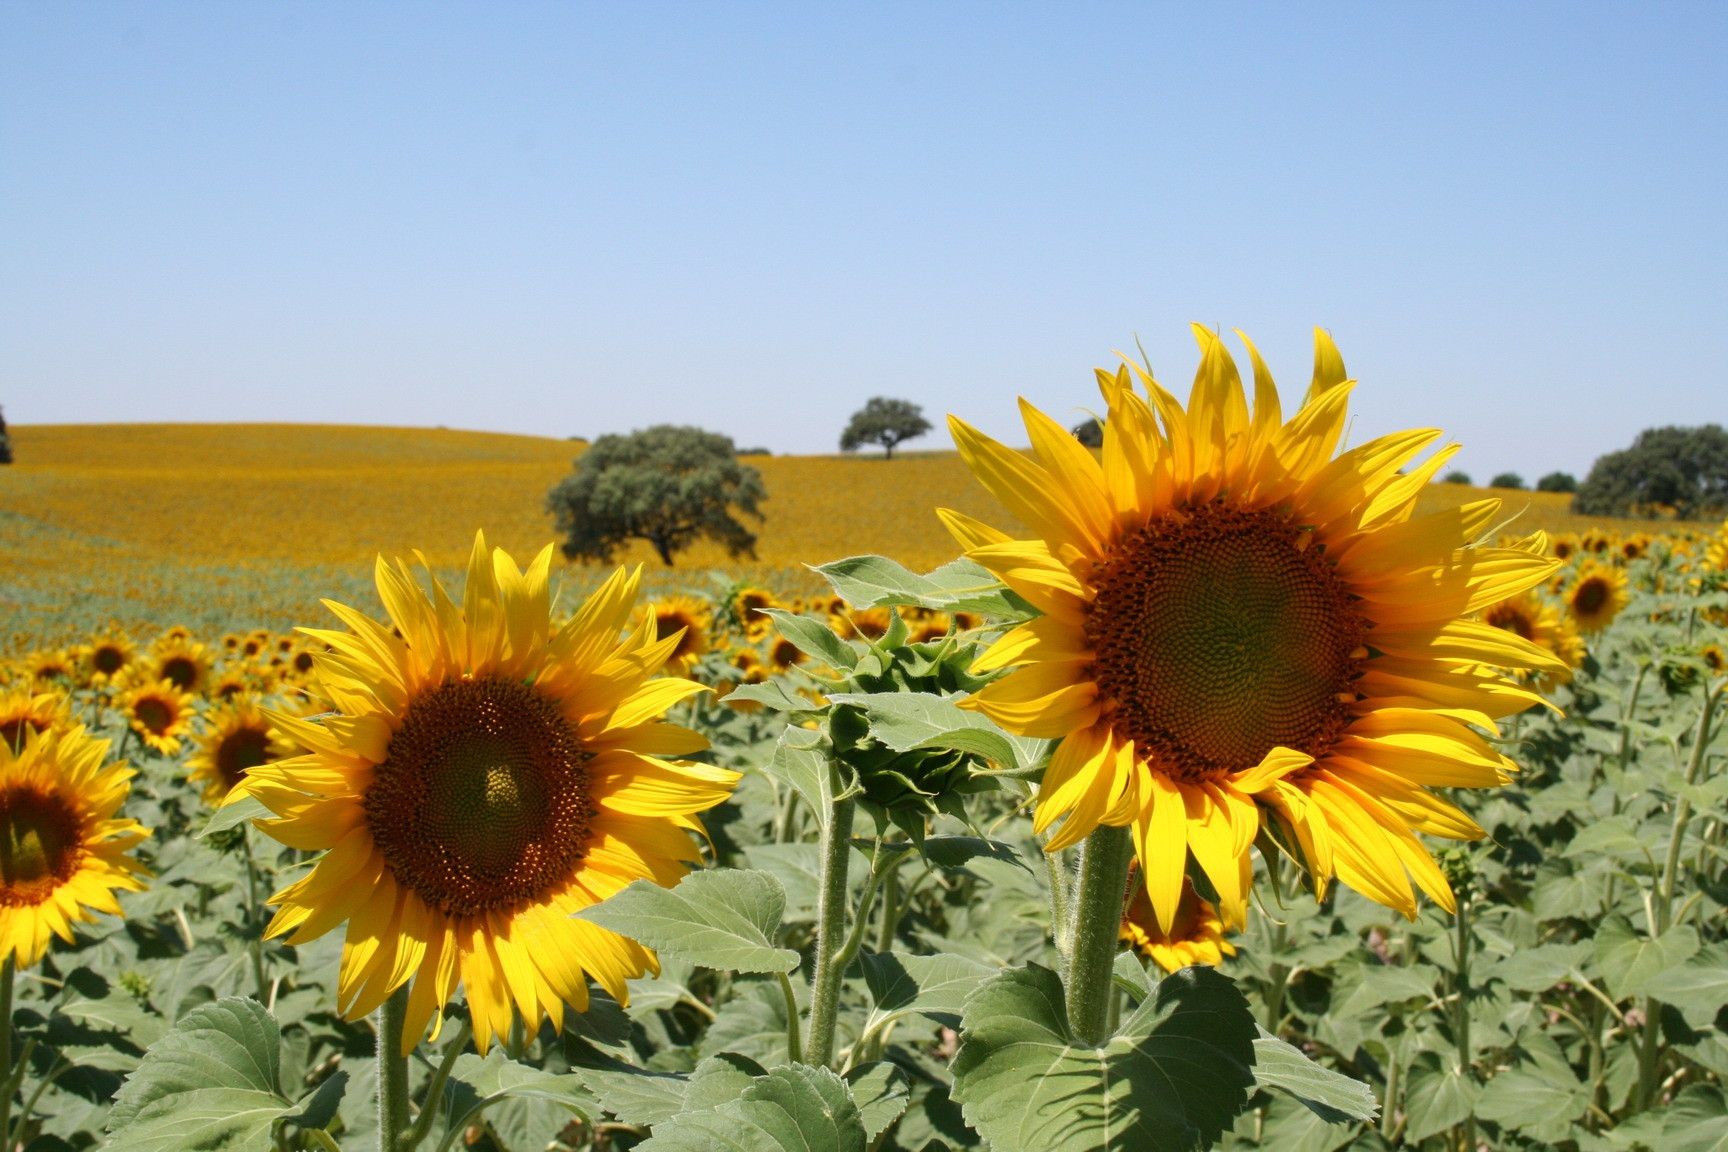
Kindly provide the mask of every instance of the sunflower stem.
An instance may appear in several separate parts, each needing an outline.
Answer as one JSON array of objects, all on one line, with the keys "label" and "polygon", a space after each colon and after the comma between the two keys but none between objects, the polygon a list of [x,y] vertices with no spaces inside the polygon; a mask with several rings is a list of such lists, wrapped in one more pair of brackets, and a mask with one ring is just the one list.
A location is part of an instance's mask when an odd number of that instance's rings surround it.
[{"label": "sunflower stem", "polygon": [[[1670,837],[1653,898],[1647,905],[1649,936],[1654,941],[1671,927],[1673,902],[1683,844],[1692,816],[1692,805],[1685,795],[1676,798]],[[1645,1017],[1642,1041],[1638,1049],[1639,1063],[1638,1110],[1652,1108],[1656,1099],[1661,1051],[1660,1017],[1662,1005],[1656,998],[1647,997],[1644,1005]],[[1712,738],[1712,726],[1715,710],[1723,694],[1723,688],[1707,688],[1686,769],[1685,782],[1689,787],[1697,784],[1707,759],[1706,752]]]},{"label": "sunflower stem", "polygon": [[257,999],[260,1004],[269,1004],[269,988],[263,960],[262,927],[259,911],[258,873],[250,843],[250,824],[241,824],[241,846],[246,869],[246,932]]},{"label": "sunflower stem", "polygon": [[400,1145],[401,1152],[411,1152],[419,1147],[429,1133],[434,1119],[439,1114],[441,1097],[455,1062],[465,1049],[472,1032],[471,1021],[464,1019],[458,1034],[445,1050],[439,1065],[427,1087],[421,1110],[409,1132]]},{"label": "sunflower stem", "polygon": [[805,1050],[808,1064],[824,1066],[832,1061],[839,995],[845,963],[842,953],[847,935],[846,910],[854,804],[849,798],[834,801],[821,835],[820,856],[821,868],[810,1020]]},{"label": "sunflower stem", "polygon": [[1066,989],[1066,1002],[1071,1036],[1081,1043],[1101,1047],[1109,1037],[1110,1008],[1114,993],[1113,969],[1119,942],[1129,865],[1133,857],[1133,843],[1127,827],[1100,826],[1086,838],[1082,852],[1077,890],[1073,907],[1072,952]]},{"label": "sunflower stem", "polygon": [[409,1098],[408,1061],[402,1050],[402,1040],[409,990],[406,984],[386,999],[377,1011],[375,1023],[377,1036],[379,1146],[380,1152],[399,1152],[401,1138],[408,1125]]},{"label": "sunflower stem", "polygon": [[1074,875],[1066,850],[1045,853],[1051,889],[1051,916],[1052,938],[1058,957],[1058,973],[1065,982],[1068,978],[1072,949],[1072,926],[1070,911],[1073,897]]},{"label": "sunflower stem", "polygon": [[8,952],[0,969],[0,1084],[5,1086],[5,1094],[0,1102],[0,1147],[11,1148],[10,1128],[13,1082],[12,1048],[13,1000],[15,972],[15,954]]}]

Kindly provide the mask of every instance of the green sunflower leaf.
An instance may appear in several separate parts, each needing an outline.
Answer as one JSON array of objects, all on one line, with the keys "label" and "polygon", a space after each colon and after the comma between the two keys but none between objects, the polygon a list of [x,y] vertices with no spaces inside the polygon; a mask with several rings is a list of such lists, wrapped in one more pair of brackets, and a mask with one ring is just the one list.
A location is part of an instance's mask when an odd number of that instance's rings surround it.
[{"label": "green sunflower leaf", "polygon": [[671,890],[641,878],[603,902],[578,912],[577,916],[635,940],[663,954],[709,968],[750,973],[791,973],[799,964],[799,954],[772,943],[784,913],[785,893],[779,882],[766,872],[728,869],[692,872]]},{"label": "green sunflower leaf", "polygon": [[709,1108],[682,1112],[655,1126],[651,1138],[638,1146],[641,1152],[810,1152],[864,1152],[868,1138],[858,1107],[846,1082],[828,1068],[787,1064],[751,1081],[736,1097]]},{"label": "green sunflower leaf", "polygon": [[777,609],[762,609],[763,613],[771,618],[780,634],[802,652],[835,668],[851,669],[857,665],[859,657],[858,652],[824,623],[812,617]]},{"label": "green sunflower leaf", "polygon": [[279,1091],[281,1049],[278,1025],[261,1005],[249,999],[227,998],[193,1009],[148,1049],[138,1067],[120,1088],[107,1122],[110,1138],[104,1147],[132,1152],[168,1152],[172,1150],[247,1149],[270,1145],[270,1130],[293,1106]]},{"label": "green sunflower leaf", "polygon": [[812,567],[853,607],[914,606],[943,611],[971,611],[999,620],[1031,618],[1036,612],[988,571],[970,560],[958,559],[921,576],[889,558],[865,554]]},{"label": "green sunflower leaf", "polygon": [[1162,980],[1102,1048],[1077,1043],[1070,1035],[1061,982],[1055,973],[1036,964],[1004,972],[985,982],[966,1002],[961,1031],[962,1045],[954,1061],[954,1098],[962,1102],[966,1119],[997,1148],[1055,1152],[1183,1152],[1215,1142],[1245,1104],[1252,1085],[1256,1026],[1243,996],[1229,979],[1209,968],[1188,968]]},{"label": "green sunflower leaf", "polygon": [[1297,1048],[1262,1030],[1254,1042],[1254,1077],[1259,1086],[1282,1092],[1296,1099],[1329,1124],[1373,1120],[1379,1108],[1369,1085],[1318,1065]]}]

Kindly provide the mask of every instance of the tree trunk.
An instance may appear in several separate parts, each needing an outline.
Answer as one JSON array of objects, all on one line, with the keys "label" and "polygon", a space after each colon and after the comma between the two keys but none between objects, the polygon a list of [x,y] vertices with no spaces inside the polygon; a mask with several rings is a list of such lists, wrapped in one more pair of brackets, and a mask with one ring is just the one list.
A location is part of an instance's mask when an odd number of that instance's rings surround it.
[{"label": "tree trunk", "polygon": [[670,567],[674,566],[673,556],[666,542],[658,538],[652,538],[651,542],[665,566]]},{"label": "tree trunk", "polygon": [[891,442],[884,442],[885,454],[885,460],[891,460],[893,452],[894,444]]}]

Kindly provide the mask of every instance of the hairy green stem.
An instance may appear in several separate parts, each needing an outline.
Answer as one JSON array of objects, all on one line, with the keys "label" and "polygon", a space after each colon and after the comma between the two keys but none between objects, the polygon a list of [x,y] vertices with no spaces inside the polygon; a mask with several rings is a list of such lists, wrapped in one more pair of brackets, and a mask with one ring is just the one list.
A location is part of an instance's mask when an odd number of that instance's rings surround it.
[{"label": "hairy green stem", "polygon": [[259,910],[258,872],[250,843],[250,824],[241,824],[241,846],[246,869],[245,907],[248,947],[258,1003],[269,1005],[268,986],[263,959],[263,927]]},{"label": "hairy green stem", "polygon": [[803,1064],[803,1046],[799,1011],[793,986],[786,973],[780,972],[778,977],[783,996],[787,1018],[787,1054],[789,1062],[796,1064]]},{"label": "hairy green stem", "polygon": [[377,1059],[379,1143],[380,1152],[399,1152],[401,1138],[408,1126],[409,1095],[408,1062],[402,1051],[402,1040],[409,990],[406,984],[385,1000],[376,1013],[376,1055]]},{"label": "hairy green stem", "polygon": [[16,968],[13,953],[8,952],[0,969],[0,1085],[5,1085],[5,1093],[0,1102],[0,1147],[10,1149],[12,1143],[9,1129],[13,1090],[12,1037],[13,995]]},{"label": "hairy green stem", "polygon": [[901,914],[899,868],[897,862],[890,866],[882,880],[882,917],[875,948],[878,953],[891,951],[896,938],[899,919]]},{"label": "hairy green stem", "polygon": [[441,1060],[427,1088],[422,1107],[405,1139],[401,1143],[401,1152],[413,1152],[424,1140],[430,1131],[434,1119],[439,1113],[442,1093],[457,1059],[466,1047],[472,1031],[471,1021],[465,1019],[457,1036],[445,1049]]},{"label": "hairy green stem", "polygon": [[847,928],[847,897],[854,804],[849,798],[833,802],[821,835],[819,890],[814,970],[812,979],[810,1019],[806,1049],[807,1063],[825,1067],[832,1061],[840,989],[845,964],[842,957]]},{"label": "hairy green stem", "polygon": [[[1470,1005],[1471,987],[1470,981],[1471,935],[1470,917],[1471,905],[1468,892],[1459,894],[1455,919],[1455,988],[1457,996],[1457,1010],[1455,1036],[1461,1080],[1474,1081],[1471,1035]],[[1472,1110],[1463,1118],[1465,1147],[1473,1151],[1477,1146],[1475,1118]]]},{"label": "hairy green stem", "polygon": [[[1671,925],[1673,903],[1684,839],[1692,816],[1691,801],[1684,794],[1676,799],[1669,841],[1653,897],[1648,904],[1648,929],[1651,940],[1659,938]],[[1645,1016],[1641,1042],[1638,1047],[1639,1069],[1638,1109],[1643,1110],[1654,1106],[1658,1088],[1661,1048],[1660,1020],[1662,1005],[1656,998],[1646,997],[1644,1006]],[[1722,696],[1723,688],[1706,688],[1685,775],[1688,787],[1697,783],[1707,760],[1707,749],[1712,737],[1712,724],[1716,707]]]},{"label": "hairy green stem", "polygon": [[1073,913],[1073,950],[1066,987],[1066,1003],[1072,1037],[1087,1045],[1102,1046],[1108,1038],[1111,1007],[1114,996],[1113,969],[1119,942],[1128,869],[1133,856],[1133,844],[1128,828],[1100,826],[1084,841]]},{"label": "hairy green stem", "polygon": [[1051,921],[1052,939],[1058,955],[1058,974],[1067,981],[1072,952],[1072,931],[1071,912],[1074,878],[1067,850],[1045,853],[1051,891]]}]

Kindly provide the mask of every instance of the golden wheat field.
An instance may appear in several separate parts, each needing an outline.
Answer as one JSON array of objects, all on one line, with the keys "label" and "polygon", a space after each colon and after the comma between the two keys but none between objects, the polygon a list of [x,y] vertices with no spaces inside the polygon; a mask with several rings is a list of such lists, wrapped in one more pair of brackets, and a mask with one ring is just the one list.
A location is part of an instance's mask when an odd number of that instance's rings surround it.
[{"label": "golden wheat field", "polygon": [[[110,621],[141,629],[180,621],[206,632],[257,626],[280,628],[321,618],[320,597],[368,599],[373,556],[421,548],[436,567],[455,567],[466,557],[476,527],[516,554],[532,553],[554,536],[543,502],[547,489],[568,472],[582,444],[554,438],[441,429],[266,424],[13,426],[17,463],[0,471],[0,644],[12,650],[64,641]],[[957,550],[930,509],[946,505],[999,524],[1011,519],[950,452],[927,452],[894,458],[827,456],[752,457],[769,490],[754,563],[734,563],[716,545],[699,544],[666,570],[642,544],[623,558],[646,563],[655,588],[711,587],[713,571],[791,591],[818,586],[804,565],[861,553],[889,554],[918,569],[952,560]],[[1574,531],[1592,523],[1569,515],[1564,494],[1504,492],[1515,530]],[[1473,498],[1481,489],[1435,484],[1424,499],[1433,507]],[[601,568],[568,566],[565,584],[585,587]]]}]

